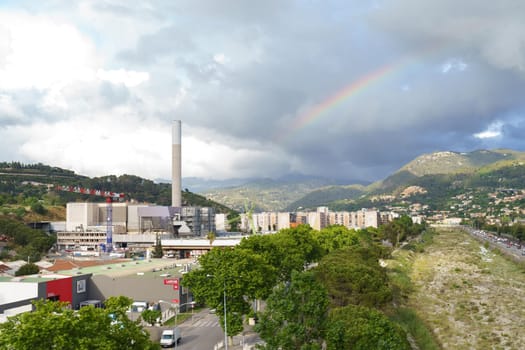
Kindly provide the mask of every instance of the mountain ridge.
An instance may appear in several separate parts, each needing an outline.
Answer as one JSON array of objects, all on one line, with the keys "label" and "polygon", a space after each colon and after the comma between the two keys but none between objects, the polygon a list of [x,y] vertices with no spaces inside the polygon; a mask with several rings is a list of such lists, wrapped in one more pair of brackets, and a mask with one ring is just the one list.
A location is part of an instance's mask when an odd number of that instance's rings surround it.
[{"label": "mountain ridge", "polygon": [[[183,178],[183,195],[192,193],[199,197],[198,203],[209,200],[240,212],[246,211],[248,207],[256,211],[293,211],[299,209],[314,209],[318,206],[326,206],[336,209],[345,209],[380,205],[387,203],[386,198],[396,198],[406,191],[405,196],[424,199],[431,203],[430,196],[442,197],[438,190],[452,193],[469,186],[496,186],[499,177],[504,179],[500,183],[519,185],[519,181],[505,178],[510,175],[520,179],[520,171],[525,161],[525,152],[507,149],[486,150],[482,149],[469,152],[439,151],[418,156],[384,179],[370,184],[362,182],[356,184],[353,180],[330,179],[300,174],[294,174],[273,178],[228,179],[222,180],[191,178]],[[44,165],[40,163],[33,165],[23,165],[17,162],[0,164],[0,179],[10,177],[10,181],[23,175],[25,181],[37,182],[47,175],[51,181],[67,185],[79,185],[85,187],[101,188],[117,192],[134,192],[138,201],[152,202],[162,205],[169,205],[171,194],[171,184],[162,182],[158,183],[132,175],[110,176],[91,178],[76,174],[72,171]],[[436,199],[434,204],[445,205],[445,199]],[[200,192],[195,191],[199,186],[208,190]],[[5,183],[0,185],[0,192],[6,187]],[[411,186],[418,190],[405,190]],[[193,192],[188,191],[189,186]]]}]

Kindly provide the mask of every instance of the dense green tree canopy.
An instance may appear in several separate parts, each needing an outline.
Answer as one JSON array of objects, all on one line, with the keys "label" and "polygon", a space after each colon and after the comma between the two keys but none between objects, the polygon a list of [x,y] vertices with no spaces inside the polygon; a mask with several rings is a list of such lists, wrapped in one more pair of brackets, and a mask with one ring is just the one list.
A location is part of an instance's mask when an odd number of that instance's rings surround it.
[{"label": "dense green tree canopy", "polygon": [[333,309],[330,313],[327,325],[326,341],[328,350],[339,350],[343,349],[360,350],[408,350],[411,348],[408,342],[404,331],[380,312],[369,308],[351,305],[345,307]]},{"label": "dense green tree canopy", "polygon": [[59,349],[64,350],[131,349],[135,350],[150,349],[159,349],[159,345],[151,342],[148,333],[136,322],[130,320],[126,314],[126,310],[131,304],[131,299],[123,297],[109,298],[104,309],[90,306],[81,308],[78,312],[70,309],[62,302],[39,301],[35,302],[35,311],[20,314],[9,318],[7,322],[0,325],[0,349],[13,350],[40,350]]},{"label": "dense green tree canopy", "polygon": [[28,263],[28,264],[23,265],[15,272],[15,276],[22,276],[36,274],[39,272],[39,269],[37,265],[32,263]]},{"label": "dense green tree canopy", "polygon": [[333,225],[335,226],[330,226],[319,231],[315,231],[314,235],[323,251],[323,255],[337,249],[350,246],[359,244],[360,239],[358,233],[354,230],[349,229],[344,226],[338,225]]},{"label": "dense green tree canopy", "polygon": [[265,349],[321,349],[324,333],[324,325],[327,314],[328,301],[326,291],[323,287],[315,278],[312,272],[307,271],[303,272],[293,271],[291,281],[287,283],[282,283],[277,286],[267,300],[266,308],[260,315],[259,323],[255,326],[261,337],[266,343]]},{"label": "dense green tree canopy", "polygon": [[[228,335],[235,335],[242,331],[242,316],[248,314],[251,310],[251,301],[255,299],[264,299],[268,296],[276,282],[275,269],[271,266],[259,255],[248,250],[238,248],[215,248],[199,259],[201,267],[186,274],[182,281],[182,285],[189,287],[192,291],[196,301],[203,302],[210,307],[215,308],[219,314],[224,314],[224,293],[226,294],[227,314],[227,329]],[[223,319],[219,318],[224,329]]]},{"label": "dense green tree canopy", "polygon": [[41,255],[45,254],[53,245],[56,239],[54,236],[50,236],[40,230],[32,229],[21,223],[11,219],[0,218],[0,234],[8,243],[10,249],[17,249],[19,259],[25,260],[29,257],[31,261],[36,261],[40,260]]},{"label": "dense green tree canopy", "polygon": [[315,270],[316,276],[327,289],[331,304],[336,307],[352,304],[373,307],[379,307],[391,299],[392,294],[388,284],[388,278],[385,270],[379,264],[377,251],[370,248],[359,246],[354,246],[335,251],[324,257]]},{"label": "dense green tree canopy", "polygon": [[292,271],[303,271],[308,264],[319,260],[322,255],[322,249],[314,235],[314,231],[309,225],[301,225],[296,228],[286,229],[282,230],[275,234],[269,235],[256,235],[243,239],[239,245],[240,248],[249,250],[262,256],[266,262],[276,269],[279,281],[289,281],[291,276]]},{"label": "dense green tree canopy", "polygon": [[401,242],[406,240],[407,238],[414,237],[420,234],[425,230],[426,226],[425,224],[414,224],[411,218],[405,215],[404,215],[386,224],[380,226],[378,230],[381,238],[390,242],[393,246],[397,246]]}]

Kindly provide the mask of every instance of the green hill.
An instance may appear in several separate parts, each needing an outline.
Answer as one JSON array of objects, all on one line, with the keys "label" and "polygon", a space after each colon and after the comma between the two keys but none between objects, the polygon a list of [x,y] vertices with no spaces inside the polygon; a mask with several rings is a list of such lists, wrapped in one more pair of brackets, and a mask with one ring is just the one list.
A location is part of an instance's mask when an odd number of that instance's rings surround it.
[{"label": "green hill", "polygon": [[331,186],[312,191],[299,200],[293,202],[287,206],[286,211],[294,211],[301,207],[301,210],[310,209],[314,209],[319,206],[321,206],[325,203],[329,203],[340,200],[358,198],[363,192],[365,187],[361,185],[351,185],[349,186]]},{"label": "green hill", "polygon": [[[126,175],[116,176],[112,175],[92,178],[77,174],[72,171],[40,164],[22,164],[17,162],[9,163],[0,163],[0,215],[16,217],[24,221],[43,220],[65,220],[65,203],[70,202],[80,201],[103,202],[105,198],[62,191],[57,191],[57,185],[72,186],[116,192],[125,194],[124,200],[135,201],[143,203],[153,203],[159,205],[171,205],[171,184],[158,183],[132,175]],[[192,206],[213,207],[217,213],[231,213],[235,211],[222,204],[209,200],[204,196],[187,191],[183,191],[182,196],[183,205]]]},{"label": "green hill", "polygon": [[447,151],[421,155],[401,168],[400,171],[405,170],[417,176],[440,174],[465,173],[470,173],[477,170],[478,168],[502,161],[508,161],[524,159],[525,153],[508,150],[498,149],[496,150],[478,150],[467,153],[460,153]]},{"label": "green hill", "polygon": [[[346,193],[347,186],[340,186],[318,189],[295,201],[289,208],[327,206],[334,210],[356,210],[366,207],[388,208],[393,207],[408,207],[413,203],[418,203],[424,206],[428,206],[430,210],[448,210],[456,205],[457,200],[453,198],[459,196],[463,193],[473,193],[478,200],[481,209],[489,199],[480,200],[487,197],[489,192],[504,188],[520,189],[525,187],[525,153],[506,149],[496,150],[479,150],[467,153],[449,152],[438,152],[419,156],[386,178],[361,189],[361,193]],[[332,194],[340,192],[340,198],[334,198],[330,201]]]}]

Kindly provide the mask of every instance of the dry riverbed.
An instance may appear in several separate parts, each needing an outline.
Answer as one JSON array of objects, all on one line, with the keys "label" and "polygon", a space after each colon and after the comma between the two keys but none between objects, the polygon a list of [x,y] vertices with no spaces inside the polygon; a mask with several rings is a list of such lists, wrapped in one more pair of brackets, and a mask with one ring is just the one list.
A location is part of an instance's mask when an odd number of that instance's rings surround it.
[{"label": "dry riverbed", "polygon": [[483,244],[475,240],[466,233],[451,229],[440,229],[432,244],[426,247],[424,253],[410,253],[407,257],[411,267],[409,275],[415,286],[415,291],[410,294],[407,303],[426,324],[444,349],[525,349],[525,269],[501,256],[498,252],[485,248]]}]

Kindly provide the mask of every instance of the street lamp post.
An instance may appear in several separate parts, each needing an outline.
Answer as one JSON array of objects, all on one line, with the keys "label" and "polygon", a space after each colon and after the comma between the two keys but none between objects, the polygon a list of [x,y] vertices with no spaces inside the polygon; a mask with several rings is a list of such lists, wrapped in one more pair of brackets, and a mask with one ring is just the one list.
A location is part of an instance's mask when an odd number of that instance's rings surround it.
[{"label": "street lamp post", "polygon": [[[223,298],[224,318],[224,339],[225,349],[228,350],[227,330],[227,312],[226,293],[226,278],[224,278],[223,281]],[[216,276],[208,274],[207,277],[209,278],[213,278]]]}]

